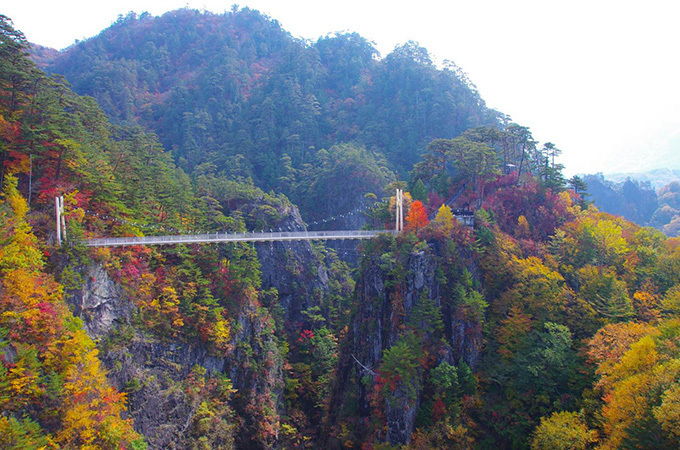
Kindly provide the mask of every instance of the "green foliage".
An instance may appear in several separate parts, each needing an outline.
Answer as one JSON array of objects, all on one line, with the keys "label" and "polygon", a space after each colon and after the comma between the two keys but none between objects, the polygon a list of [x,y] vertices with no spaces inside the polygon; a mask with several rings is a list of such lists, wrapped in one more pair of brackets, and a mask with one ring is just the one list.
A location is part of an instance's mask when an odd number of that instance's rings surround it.
[{"label": "green foliage", "polygon": [[[278,189],[290,194],[306,213],[316,214],[325,197],[334,197],[338,189],[380,192],[370,185],[380,175],[367,165],[338,165],[336,177],[322,169],[317,190],[307,191],[323,150],[345,141],[369,149],[368,156],[382,153],[399,173],[407,173],[433,135],[448,139],[459,134],[471,123],[494,124],[498,114],[488,109],[462,71],[451,63],[441,70],[432,63],[426,50],[411,41],[379,60],[375,49],[367,40],[355,34],[330,35],[308,45],[293,39],[277,22],[247,8],[221,15],[189,10],[174,11],[157,18],[129,16],[103,32],[87,45],[76,45],[68,56],[61,56],[52,63],[49,70],[65,75],[79,93],[93,96],[106,112],[118,123],[135,122],[155,132],[165,147],[171,149],[183,169],[189,172],[207,162],[235,177],[252,177],[259,186]],[[335,213],[344,213],[357,207],[345,209],[342,201]],[[339,180],[340,186],[327,181]],[[209,39],[204,31],[210,28]]]},{"label": "green foliage", "polygon": [[409,402],[415,402],[419,389],[420,360],[419,362],[420,343],[412,334],[401,339],[389,348],[383,351],[382,362],[380,366],[380,375],[381,379],[377,382],[383,386],[381,392],[388,403],[393,402],[394,398],[403,396]]},{"label": "green foliage", "polygon": [[408,325],[414,330],[416,334],[426,336],[433,337],[441,335],[444,327],[442,319],[441,307],[436,303],[435,299],[430,298],[427,292],[424,292],[415,303],[412,311],[410,315]]},{"label": "green foliage", "polygon": [[615,274],[606,269],[601,269],[591,266],[586,266],[578,271],[579,281],[581,285],[580,294],[594,309],[596,312],[607,320],[620,320],[633,316],[633,310],[632,303],[629,297],[626,284],[617,278]]},{"label": "green foliage", "polygon": [[351,144],[333,145],[329,150],[320,149],[309,163],[302,166],[298,176],[299,181],[291,191],[291,198],[307,213],[311,219],[321,219],[352,211],[367,200],[364,195],[368,193],[379,194],[387,183],[395,177],[387,167],[387,162],[382,155]]},{"label": "green foliage", "polygon": [[426,187],[422,180],[419,177],[410,190],[410,192],[414,200],[418,200],[422,202],[427,202],[427,196],[428,192]]},{"label": "green foliage", "polygon": [[5,449],[11,450],[38,449],[47,447],[51,440],[44,433],[40,426],[29,418],[25,418],[19,420],[11,416],[9,417],[4,416],[0,418],[0,446]]},{"label": "green foliage", "polygon": [[462,283],[457,283],[454,288],[454,297],[458,305],[464,308],[466,317],[478,324],[483,324],[485,319],[485,314],[488,304],[481,293],[472,288],[470,279],[466,279],[464,278]]},{"label": "green foliage", "polygon": [[477,391],[477,383],[471,368],[465,363],[461,362],[457,367],[457,371],[460,389],[461,394],[470,396],[474,396]]},{"label": "green foliage", "polygon": [[444,361],[430,371],[430,381],[439,392],[449,393],[455,395],[459,388],[458,377],[458,373],[455,366],[453,366]]}]

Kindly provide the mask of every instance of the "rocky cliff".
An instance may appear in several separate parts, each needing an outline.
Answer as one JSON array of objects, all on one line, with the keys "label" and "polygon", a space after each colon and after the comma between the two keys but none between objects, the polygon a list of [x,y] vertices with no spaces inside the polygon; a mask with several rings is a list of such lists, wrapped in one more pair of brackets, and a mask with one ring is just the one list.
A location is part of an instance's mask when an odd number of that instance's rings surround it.
[{"label": "rocky cliff", "polygon": [[[82,287],[71,292],[68,299],[76,315],[82,318],[87,333],[99,341],[100,356],[109,371],[109,377],[115,386],[128,394],[129,413],[134,420],[135,429],[147,438],[151,448],[189,448],[202,441],[212,447],[266,448],[276,446],[279,438],[280,417],[284,410],[283,394],[285,378],[282,369],[287,356],[281,349],[287,339],[294,339],[294,328],[306,320],[301,311],[320,306],[337,280],[325,264],[332,260],[323,258],[307,241],[255,244],[261,273],[261,294],[250,294],[250,300],[231,307],[231,333],[229,343],[219,350],[199,337],[170,332],[161,335],[145,325],[134,291],[120,287],[101,264],[92,263],[78,268],[83,280]],[[296,208],[285,205],[276,213],[280,220],[268,225],[297,230],[306,229]],[[214,250],[219,254],[230,256],[229,248]],[[216,298],[219,303],[230,301]]]},{"label": "rocky cliff", "polygon": [[355,291],[356,308],[341,356],[329,420],[330,446],[340,446],[342,438],[346,446],[348,440],[387,442],[393,446],[410,442],[423,403],[431,402],[430,375],[434,368],[442,365],[475,367],[482,343],[481,324],[483,319],[470,313],[469,298],[474,290],[471,284],[474,267],[470,253],[461,246],[448,246],[437,241],[414,241],[414,236],[393,238],[386,236],[380,242],[374,243],[367,249],[368,256],[362,261]]}]

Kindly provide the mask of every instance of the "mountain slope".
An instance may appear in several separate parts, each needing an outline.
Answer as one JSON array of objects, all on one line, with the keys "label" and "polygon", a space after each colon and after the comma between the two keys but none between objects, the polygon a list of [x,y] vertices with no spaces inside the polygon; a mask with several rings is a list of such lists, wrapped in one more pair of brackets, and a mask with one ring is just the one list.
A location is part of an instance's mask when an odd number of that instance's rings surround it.
[{"label": "mountain slope", "polygon": [[112,119],[119,123],[138,123],[154,131],[184,169],[190,171],[207,162],[235,176],[252,177],[260,187],[281,189],[294,197],[295,187],[281,184],[280,178],[289,176],[285,162],[295,171],[314,161],[317,150],[348,141],[377,154],[384,154],[390,167],[405,175],[433,137],[450,138],[471,127],[498,123],[498,113],[488,109],[475,90],[454,67],[439,69],[432,64],[426,50],[410,42],[380,60],[372,44],[356,34],[331,35],[311,44],[292,38],[278,23],[248,8],[219,15],[182,9],[157,17],[128,15],[97,36],[66,49],[46,69],[66,76],[77,93],[93,96]]}]

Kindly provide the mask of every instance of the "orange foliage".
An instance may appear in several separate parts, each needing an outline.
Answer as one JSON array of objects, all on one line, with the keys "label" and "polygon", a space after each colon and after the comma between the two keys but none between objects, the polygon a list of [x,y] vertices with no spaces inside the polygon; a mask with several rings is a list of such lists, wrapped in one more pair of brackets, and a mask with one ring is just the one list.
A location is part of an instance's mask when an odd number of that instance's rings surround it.
[{"label": "orange foliage", "polygon": [[597,374],[602,376],[602,380],[597,384],[600,386],[607,384],[607,377],[612,373],[613,369],[620,361],[623,356],[629,349],[631,345],[653,330],[652,326],[645,324],[633,322],[627,322],[625,323],[619,323],[609,324],[600,329],[588,343],[588,355],[591,361],[598,365]]},{"label": "orange foliage", "polygon": [[633,305],[637,317],[641,320],[647,322],[652,322],[661,318],[661,304],[660,299],[656,295],[643,291],[637,291],[633,297]]},{"label": "orange foliage", "polygon": [[409,231],[417,231],[427,225],[429,221],[427,214],[421,201],[417,200],[410,205],[408,214],[405,219],[407,223],[405,229]]}]

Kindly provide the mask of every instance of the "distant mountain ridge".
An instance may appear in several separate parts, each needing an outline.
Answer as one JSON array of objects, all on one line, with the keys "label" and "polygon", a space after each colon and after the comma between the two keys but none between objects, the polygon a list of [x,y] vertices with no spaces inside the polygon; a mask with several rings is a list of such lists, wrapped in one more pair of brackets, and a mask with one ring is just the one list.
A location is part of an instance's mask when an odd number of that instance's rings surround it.
[{"label": "distant mountain ridge", "polygon": [[589,199],[601,210],[612,214],[619,215],[642,226],[652,226],[662,231],[671,237],[680,235],[680,171],[669,169],[660,169],[646,172],[612,175],[597,174],[593,175],[584,175],[583,179],[588,186]]},{"label": "distant mountain ridge", "polygon": [[614,173],[604,175],[606,179],[610,180],[616,183],[621,183],[629,179],[637,180],[641,182],[649,182],[652,188],[656,190],[674,181],[680,181],[680,169],[661,168],[642,172]]}]

